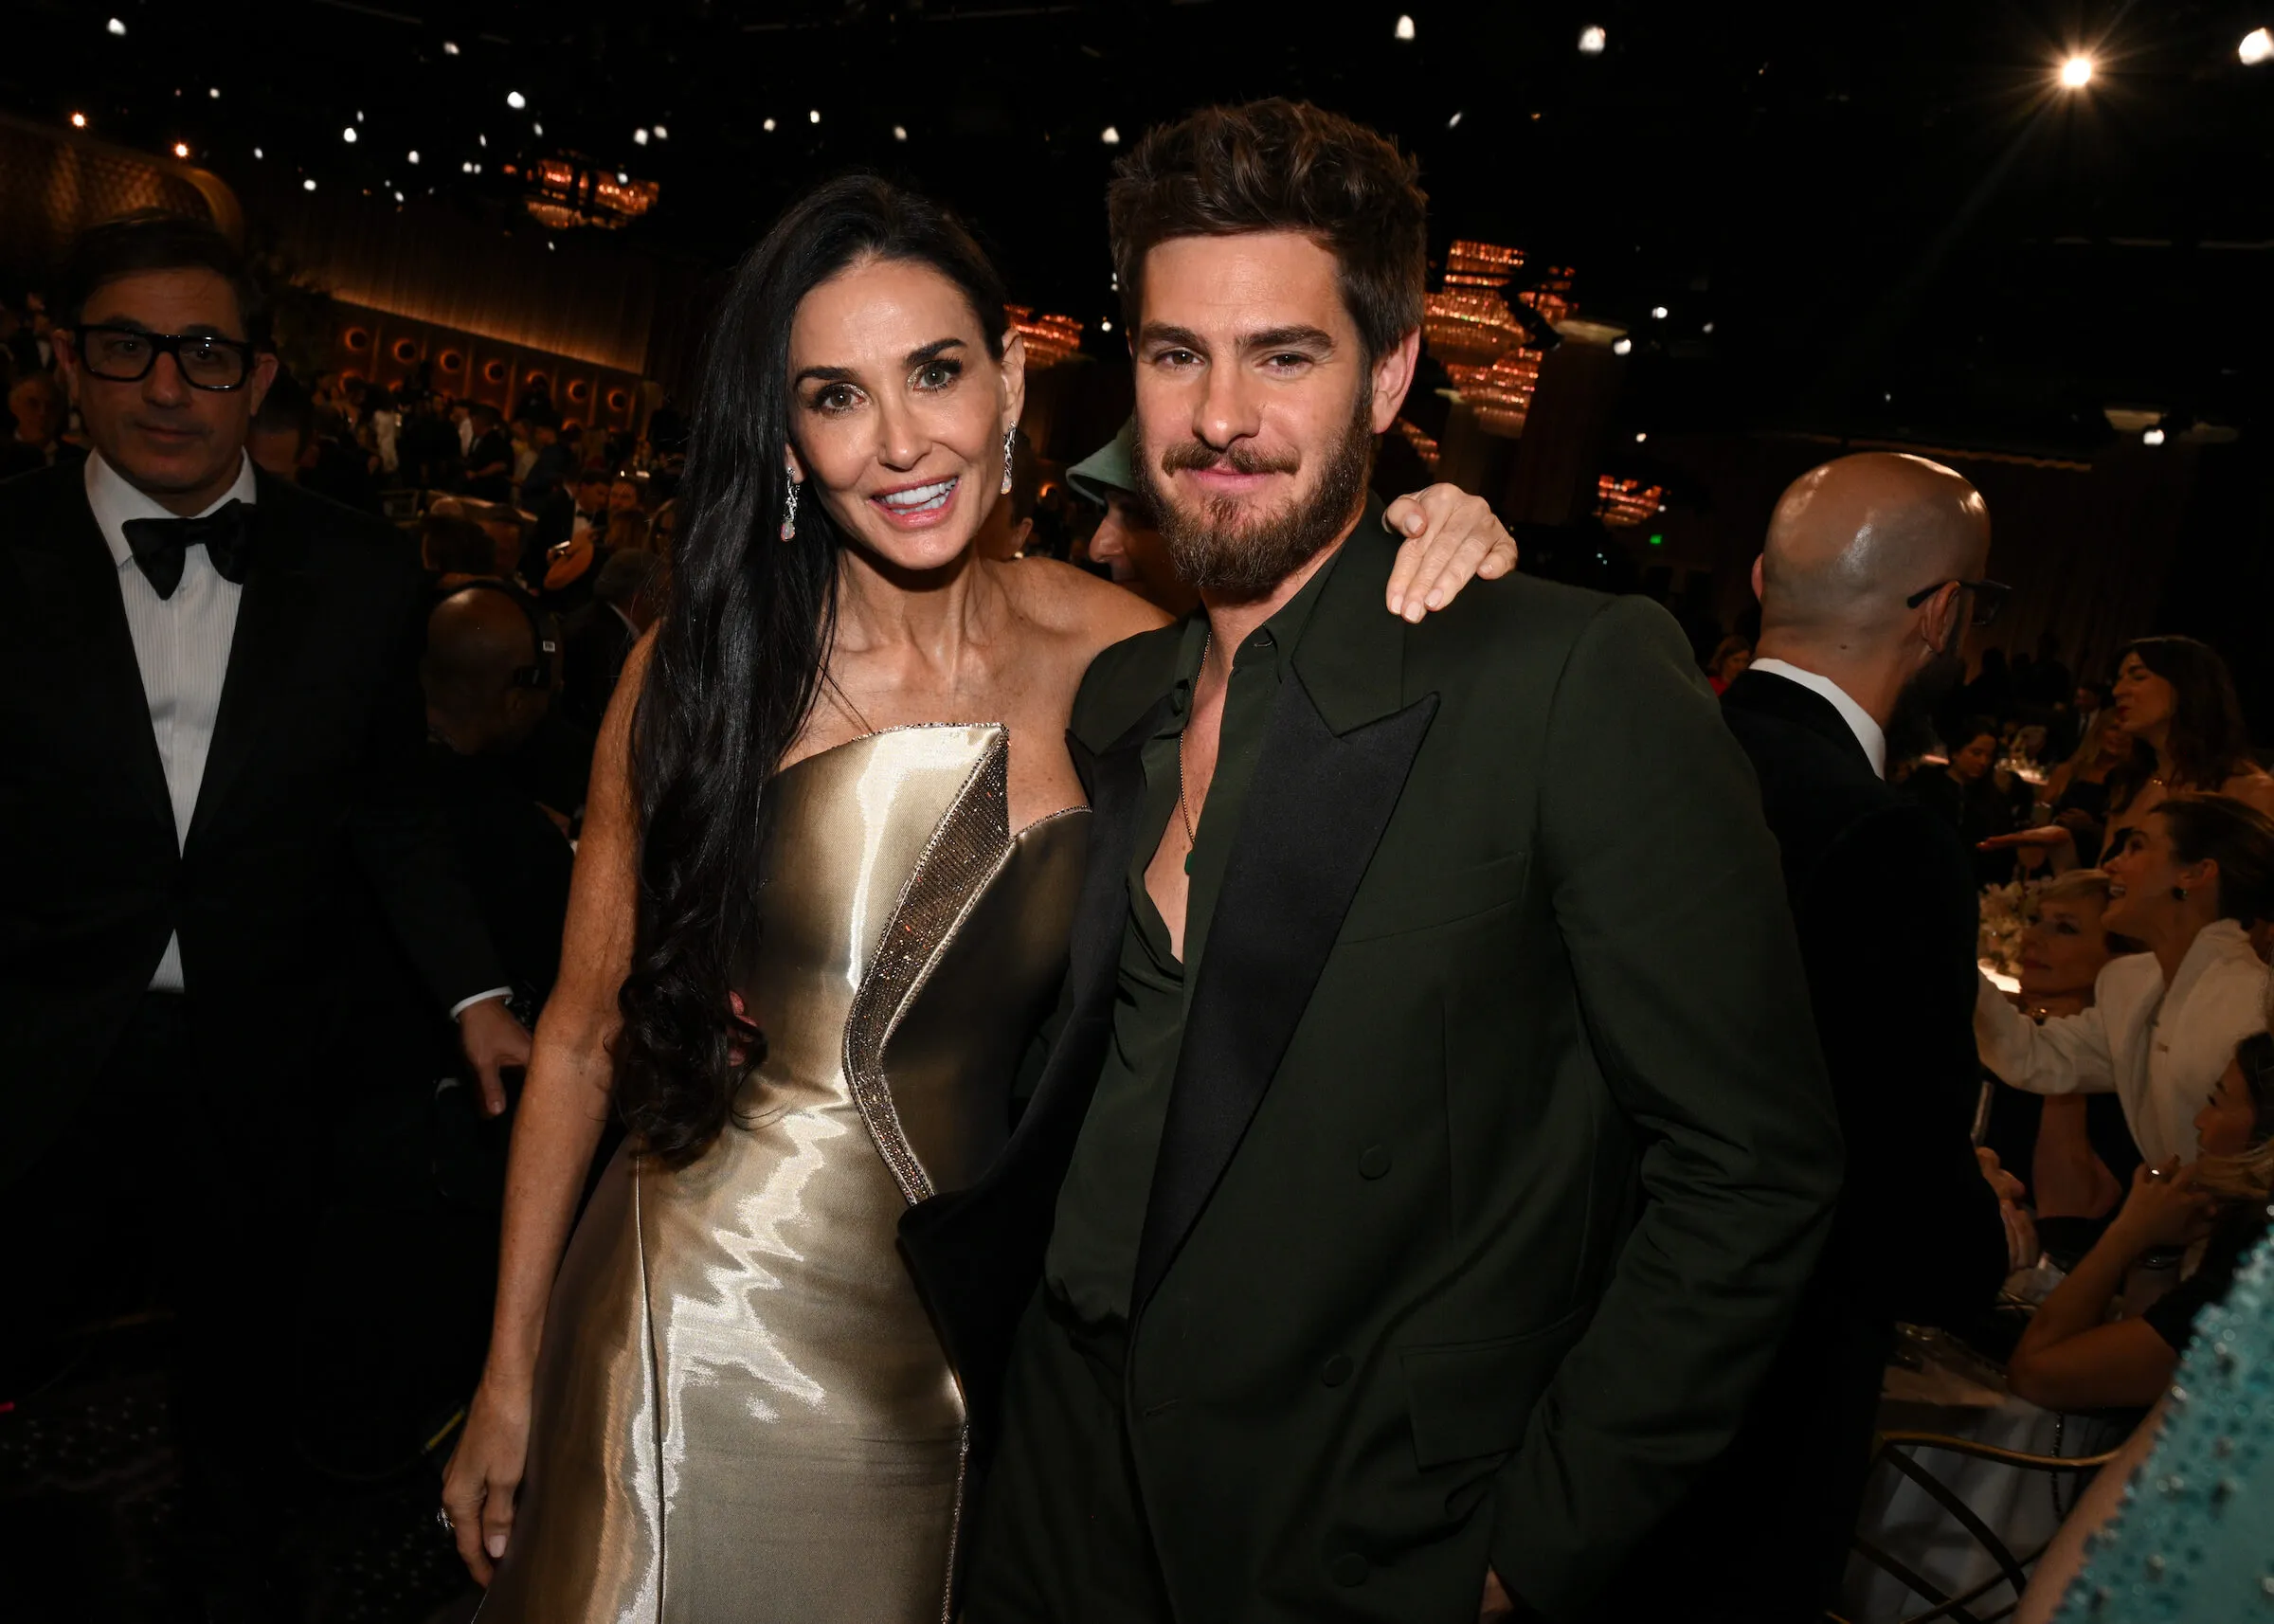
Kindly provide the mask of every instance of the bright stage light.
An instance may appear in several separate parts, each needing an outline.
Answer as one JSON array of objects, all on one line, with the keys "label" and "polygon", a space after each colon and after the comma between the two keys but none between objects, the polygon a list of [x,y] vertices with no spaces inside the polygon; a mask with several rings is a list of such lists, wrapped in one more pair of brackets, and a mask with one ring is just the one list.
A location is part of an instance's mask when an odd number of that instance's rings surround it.
[{"label": "bright stage light", "polygon": [[1577,47],[1583,55],[1601,55],[1606,48],[1607,41],[1606,29],[1598,26],[1587,26],[1580,33]]},{"label": "bright stage light", "polygon": [[1414,20],[1409,14],[1399,14],[1394,27],[1394,39],[1403,42],[1411,42],[1417,37]]},{"label": "bright stage light", "polygon": [[899,142],[905,142],[908,138],[905,127],[900,125],[893,125],[893,138]]},{"label": "bright stage light", "polygon": [[353,126],[343,128],[342,136],[343,141],[348,144],[354,144],[358,137]]},{"label": "bright stage light", "polygon": [[776,130],[776,120],[769,117],[763,120],[762,129],[768,134]]},{"label": "bright stage light", "polygon": [[317,182],[313,178],[308,178],[303,181],[303,190],[311,192],[316,189]]},{"label": "bright stage light", "polygon": [[1109,125],[1101,133],[1100,139],[1102,144],[1110,145],[1119,144],[1121,138],[1116,126]]},{"label": "bright stage light", "polygon": [[518,111],[524,109],[527,104],[525,96],[517,90],[511,90],[506,97],[506,102],[510,109]]},{"label": "bright stage light", "polygon": [[632,139],[638,145],[644,147],[650,139],[648,132],[645,128],[640,128],[635,130]]},{"label": "bright stage light", "polygon": [[1660,304],[1651,308],[1651,315],[1653,319],[1664,320],[1668,318],[1669,313],[1668,307]]},{"label": "bright stage light", "polygon": [[172,153],[178,159],[187,159],[190,154],[190,150],[186,143],[177,141],[172,147]]},{"label": "bright stage light", "polygon": [[2263,27],[2246,35],[2238,46],[2238,57],[2245,65],[2258,65],[2274,58],[2274,32]]},{"label": "bright stage light", "polygon": [[2160,427],[2151,427],[2142,433],[2141,438],[2144,444],[2151,446],[2158,446],[2165,443],[2166,432]]},{"label": "bright stage light", "polygon": [[127,32],[127,28],[122,20],[113,17],[108,20],[106,27],[106,31],[113,36],[123,37]]},{"label": "bright stage light", "polygon": [[2062,64],[2059,73],[2060,83],[2066,88],[2080,89],[2088,84],[2094,77],[2095,65],[2091,58],[2082,55],[2068,57]]},{"label": "bright stage light", "polygon": [[1620,356],[1628,355],[1633,352],[1633,346],[1632,339],[1622,336],[1615,341],[1612,348],[1614,353]]},{"label": "bright stage light", "polygon": [[821,121],[821,115],[818,109],[809,110],[808,118],[810,124],[817,125]]},{"label": "bright stage light", "polygon": [[70,121],[73,127],[79,129],[84,129],[88,123],[85,114],[79,112],[74,112],[70,117]]},{"label": "bright stage light", "polygon": [[460,47],[454,42],[446,41],[442,45],[443,53],[450,56],[456,56],[460,54]]}]

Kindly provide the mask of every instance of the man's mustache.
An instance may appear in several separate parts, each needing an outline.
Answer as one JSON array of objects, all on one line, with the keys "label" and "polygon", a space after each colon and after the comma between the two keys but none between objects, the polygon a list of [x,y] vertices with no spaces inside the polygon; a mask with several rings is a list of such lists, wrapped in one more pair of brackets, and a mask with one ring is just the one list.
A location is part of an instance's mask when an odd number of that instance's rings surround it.
[{"label": "man's mustache", "polygon": [[1167,448],[1161,454],[1161,467],[1164,474],[1222,468],[1240,475],[1291,474],[1300,470],[1300,454],[1269,457],[1242,441],[1221,450],[1198,441],[1188,441]]}]

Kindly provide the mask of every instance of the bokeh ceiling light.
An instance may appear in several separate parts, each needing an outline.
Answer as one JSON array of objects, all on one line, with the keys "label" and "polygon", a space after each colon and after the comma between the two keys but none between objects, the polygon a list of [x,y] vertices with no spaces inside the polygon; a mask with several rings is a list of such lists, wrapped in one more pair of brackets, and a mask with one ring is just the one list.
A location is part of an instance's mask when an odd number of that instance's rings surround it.
[{"label": "bokeh ceiling light", "polygon": [[2082,89],[2090,83],[2095,74],[2095,64],[2090,57],[2079,54],[2069,57],[2062,63],[2059,73],[2060,84],[2068,89]]},{"label": "bokeh ceiling light", "polygon": [[2247,34],[2238,45],[2238,57],[2245,65],[2258,65],[2274,58],[2274,32],[2264,26]]}]

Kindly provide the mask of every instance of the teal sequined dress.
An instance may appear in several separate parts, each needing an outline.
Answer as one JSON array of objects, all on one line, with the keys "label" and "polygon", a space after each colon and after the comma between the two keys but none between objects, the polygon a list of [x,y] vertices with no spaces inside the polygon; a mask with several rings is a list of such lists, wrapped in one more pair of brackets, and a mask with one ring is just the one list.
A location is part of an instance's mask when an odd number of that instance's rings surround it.
[{"label": "teal sequined dress", "polygon": [[2167,1620],[2196,1624],[2274,1624],[2274,1236],[2268,1236],[2240,1270],[2225,1304],[2205,1308],[2175,1379],[2162,1432],[2116,1516],[2092,1541],[2085,1565],[2063,1600],[2055,1624],[2144,1624]]}]

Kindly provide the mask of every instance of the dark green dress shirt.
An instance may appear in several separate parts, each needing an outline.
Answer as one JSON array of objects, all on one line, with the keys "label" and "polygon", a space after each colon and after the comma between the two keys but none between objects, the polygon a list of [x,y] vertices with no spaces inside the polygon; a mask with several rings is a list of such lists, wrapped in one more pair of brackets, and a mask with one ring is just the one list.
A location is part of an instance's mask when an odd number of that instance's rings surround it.
[{"label": "dark green dress shirt", "polygon": [[1182,740],[1209,629],[1203,613],[1190,616],[1183,626],[1171,712],[1140,749],[1145,795],[1127,879],[1129,907],[1119,961],[1111,1041],[1060,1196],[1044,1273],[1052,1290],[1087,1324],[1126,1324],[1138,1251],[1189,1005],[1234,837],[1254,772],[1272,700],[1281,681],[1295,680],[1290,658],[1339,552],[1235,653],[1221,726],[1216,771],[1197,827],[1191,855],[1183,961],[1174,955],[1167,929],[1146,886],[1146,869],[1178,810]]}]

